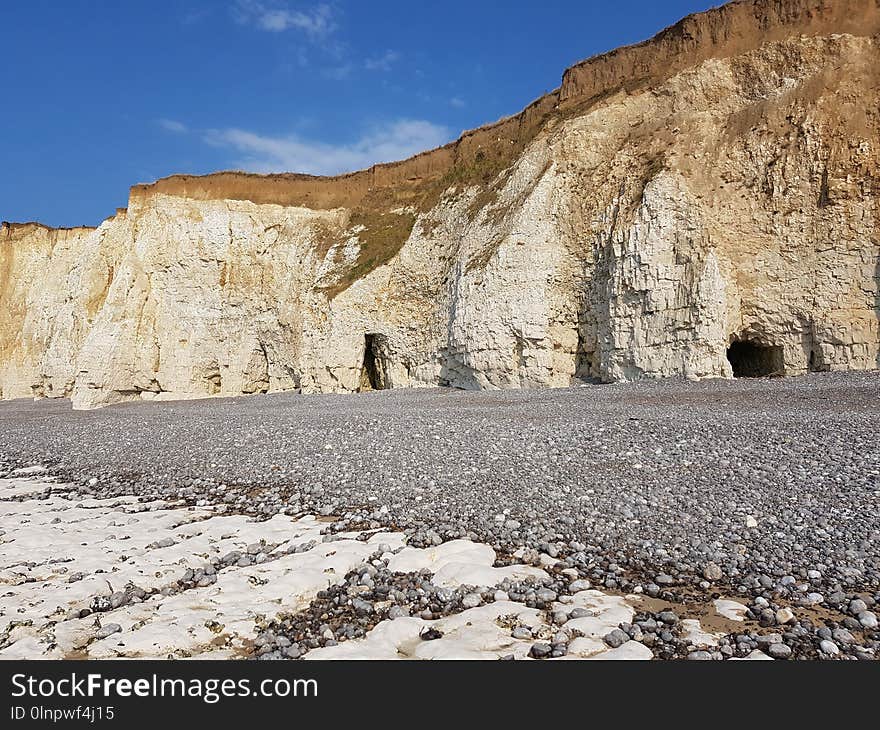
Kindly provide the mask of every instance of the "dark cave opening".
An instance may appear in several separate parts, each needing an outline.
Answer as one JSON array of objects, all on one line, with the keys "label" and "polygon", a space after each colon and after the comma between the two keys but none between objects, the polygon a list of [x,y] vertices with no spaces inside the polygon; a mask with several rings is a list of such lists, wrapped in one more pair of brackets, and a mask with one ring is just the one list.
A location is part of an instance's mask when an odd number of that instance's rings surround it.
[{"label": "dark cave opening", "polygon": [[379,390],[388,389],[385,338],[382,334],[369,333],[365,334],[364,353],[359,391]]},{"label": "dark cave opening", "polygon": [[593,338],[589,338],[583,330],[579,328],[577,343],[577,349],[575,355],[575,363],[574,378],[585,381],[598,381],[598,365],[596,349],[596,345]]},{"label": "dark cave opening", "polygon": [[734,378],[758,378],[784,374],[784,366],[783,347],[774,345],[764,345],[753,340],[733,341],[727,351],[727,358],[732,367]]},{"label": "dark cave opening", "polygon": [[809,354],[808,363],[808,372],[827,372],[830,368],[826,365],[824,354],[818,345],[814,345]]}]

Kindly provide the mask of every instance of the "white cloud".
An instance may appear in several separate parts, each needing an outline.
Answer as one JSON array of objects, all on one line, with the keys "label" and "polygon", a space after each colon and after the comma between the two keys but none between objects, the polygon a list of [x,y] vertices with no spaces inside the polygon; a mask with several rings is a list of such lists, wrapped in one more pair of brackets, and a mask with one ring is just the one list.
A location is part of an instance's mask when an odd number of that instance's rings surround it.
[{"label": "white cloud", "polygon": [[324,37],[331,34],[336,28],[332,7],[326,4],[318,4],[306,9],[294,9],[283,3],[264,4],[258,0],[237,0],[234,7],[235,16],[239,23],[252,25],[262,30],[279,33],[290,30],[298,30],[316,38]]},{"label": "white cloud", "polygon": [[387,50],[383,55],[373,58],[368,58],[364,64],[366,69],[372,71],[379,71],[386,72],[390,71],[393,64],[400,59],[400,54],[392,50]]},{"label": "white cloud", "polygon": [[324,77],[336,81],[341,81],[350,77],[352,69],[351,64],[345,62],[344,64],[323,69],[321,72]]},{"label": "white cloud", "polygon": [[177,134],[183,134],[189,131],[186,125],[179,121],[166,118],[156,120],[160,127],[169,132]]},{"label": "white cloud", "polygon": [[422,120],[401,119],[370,130],[353,143],[337,145],[305,139],[296,135],[274,137],[234,128],[208,131],[204,140],[214,146],[231,149],[243,156],[235,163],[243,169],[256,172],[296,172],[319,175],[332,175],[366,168],[377,163],[404,159],[420,152],[445,144],[450,138],[450,131],[445,127]]},{"label": "white cloud", "polygon": [[452,97],[449,102],[452,107],[457,108],[463,108],[467,105],[465,101],[459,97]]}]

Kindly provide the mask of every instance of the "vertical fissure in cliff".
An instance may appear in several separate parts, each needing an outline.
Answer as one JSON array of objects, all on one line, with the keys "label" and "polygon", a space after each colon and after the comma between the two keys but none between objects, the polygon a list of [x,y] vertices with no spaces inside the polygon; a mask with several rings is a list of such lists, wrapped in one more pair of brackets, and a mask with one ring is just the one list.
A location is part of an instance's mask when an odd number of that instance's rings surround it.
[{"label": "vertical fissure in cliff", "polygon": [[389,362],[387,340],[386,336],[378,333],[369,333],[365,335],[363,359],[359,391],[381,390],[389,388],[388,375]]},{"label": "vertical fissure in cliff", "polygon": [[592,344],[587,342],[582,336],[579,336],[577,349],[575,357],[575,368],[574,377],[579,380],[590,381],[597,380],[599,371],[597,360],[597,354],[594,350]]},{"label": "vertical fissure in cliff", "polygon": [[783,349],[780,345],[765,344],[749,339],[734,341],[727,350],[727,358],[730,363],[735,378],[754,378],[784,375],[785,367]]}]

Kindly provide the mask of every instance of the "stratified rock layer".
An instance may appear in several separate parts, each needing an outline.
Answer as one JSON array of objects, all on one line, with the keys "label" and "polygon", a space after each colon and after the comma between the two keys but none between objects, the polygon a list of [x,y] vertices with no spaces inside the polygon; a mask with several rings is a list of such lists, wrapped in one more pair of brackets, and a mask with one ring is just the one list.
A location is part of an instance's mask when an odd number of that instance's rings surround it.
[{"label": "stratified rock layer", "polygon": [[177,176],[132,189],[130,206],[95,229],[50,230],[34,224],[4,225],[0,230],[0,395],[71,396],[77,408],[139,398],[180,398],[290,390],[309,392],[442,385],[470,388],[565,386],[576,376],[608,381],[673,376],[698,378],[877,368],[880,164],[880,4],[875,0],[748,0],[685,19],[648,42],[587,61],[566,71],[562,87],[508,120],[466,134],[456,143],[406,161],[336,178],[225,173],[200,178]]}]

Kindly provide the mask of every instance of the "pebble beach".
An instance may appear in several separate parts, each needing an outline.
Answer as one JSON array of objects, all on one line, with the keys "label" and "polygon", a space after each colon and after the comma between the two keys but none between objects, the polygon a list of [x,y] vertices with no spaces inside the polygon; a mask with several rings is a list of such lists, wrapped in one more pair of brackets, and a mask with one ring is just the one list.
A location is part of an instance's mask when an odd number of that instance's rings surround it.
[{"label": "pebble beach", "polygon": [[121,405],[89,412],[72,411],[65,400],[0,402],[0,657],[221,657],[233,659],[432,658],[541,659],[876,659],[880,643],[876,604],[880,597],[880,449],[880,375],[826,373],[795,378],[691,382],[675,380],[537,391],[465,392],[440,389],[377,392],[350,396],[276,394],[235,399]]}]

